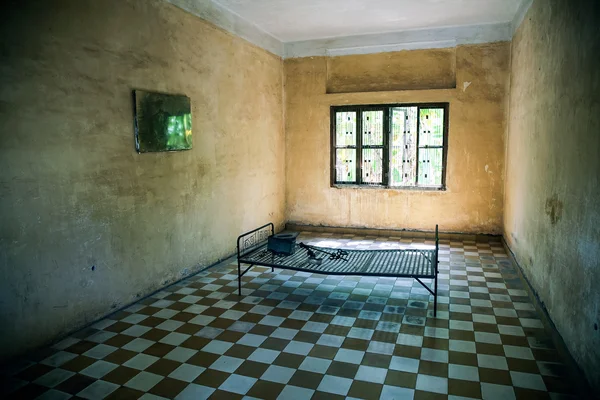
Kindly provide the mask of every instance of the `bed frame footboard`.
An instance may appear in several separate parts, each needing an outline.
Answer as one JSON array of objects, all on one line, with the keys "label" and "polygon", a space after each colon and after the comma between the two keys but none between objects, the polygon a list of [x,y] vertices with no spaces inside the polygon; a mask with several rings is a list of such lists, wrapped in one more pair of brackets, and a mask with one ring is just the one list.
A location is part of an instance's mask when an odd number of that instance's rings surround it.
[{"label": "bed frame footboard", "polygon": [[434,266],[435,270],[434,285],[434,317],[438,316],[437,315],[437,298],[438,284],[439,262],[438,258],[439,252],[439,239],[438,226],[436,223],[435,236],[435,255]]},{"label": "bed frame footboard", "polygon": [[438,225],[436,225],[435,234],[435,250],[433,259],[431,260],[432,268],[434,272],[433,279],[433,289],[423,282],[419,277],[415,276],[410,276],[413,278],[427,290],[434,298],[434,317],[438,316],[437,315],[437,303],[438,281],[438,274],[439,270],[438,268],[439,260],[438,262],[439,246],[439,242]]},{"label": "bed frame footboard", "polygon": [[[251,269],[254,264],[250,264],[242,273],[240,258],[244,255],[253,251],[267,241],[269,236],[274,235],[274,223],[269,223],[245,233],[244,233],[237,238],[237,252],[238,274],[238,293],[241,297],[241,277]],[[273,267],[271,271],[275,271]]]}]

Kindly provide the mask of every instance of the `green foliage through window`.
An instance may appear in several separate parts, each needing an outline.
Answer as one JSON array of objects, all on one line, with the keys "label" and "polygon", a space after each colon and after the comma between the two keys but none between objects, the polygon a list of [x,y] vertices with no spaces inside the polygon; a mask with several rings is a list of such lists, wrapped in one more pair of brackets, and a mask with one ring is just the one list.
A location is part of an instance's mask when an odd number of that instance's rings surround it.
[{"label": "green foliage through window", "polygon": [[332,140],[334,148],[332,159],[332,183],[344,184],[375,185],[403,188],[417,187],[443,189],[445,184],[444,177],[447,109],[447,104],[435,104],[433,105],[397,105],[332,107]]},{"label": "green foliage through window", "polygon": [[192,149],[192,120],[190,99],[186,96],[140,91],[135,91],[136,127],[136,143],[138,152],[154,152]]}]

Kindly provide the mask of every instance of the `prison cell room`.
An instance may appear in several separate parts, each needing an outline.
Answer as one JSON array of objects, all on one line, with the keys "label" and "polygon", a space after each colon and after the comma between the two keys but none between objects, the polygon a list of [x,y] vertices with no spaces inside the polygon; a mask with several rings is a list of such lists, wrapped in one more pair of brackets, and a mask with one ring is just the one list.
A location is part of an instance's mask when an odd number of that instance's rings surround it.
[{"label": "prison cell room", "polygon": [[0,55],[0,399],[594,399],[600,397],[600,158],[600,2],[589,0],[303,0],[57,0],[52,2],[8,0],[2,13]]}]

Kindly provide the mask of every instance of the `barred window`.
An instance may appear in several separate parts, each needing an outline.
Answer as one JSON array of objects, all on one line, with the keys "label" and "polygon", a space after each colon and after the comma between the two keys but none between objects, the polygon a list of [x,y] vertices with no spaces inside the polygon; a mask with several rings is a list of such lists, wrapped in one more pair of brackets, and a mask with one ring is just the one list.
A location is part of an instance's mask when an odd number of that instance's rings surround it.
[{"label": "barred window", "polygon": [[332,143],[331,166],[331,176],[332,184],[337,186],[348,185],[378,186],[413,189],[445,189],[445,170],[447,146],[448,103],[407,105],[397,104],[366,106],[335,106],[331,108],[331,137]]}]

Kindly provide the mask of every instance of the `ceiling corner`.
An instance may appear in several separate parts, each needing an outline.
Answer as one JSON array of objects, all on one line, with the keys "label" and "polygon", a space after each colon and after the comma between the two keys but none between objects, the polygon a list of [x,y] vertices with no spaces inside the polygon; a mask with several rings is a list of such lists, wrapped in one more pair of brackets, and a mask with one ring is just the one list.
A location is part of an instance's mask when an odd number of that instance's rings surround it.
[{"label": "ceiling corner", "polygon": [[164,0],[171,4],[203,19],[255,45],[280,57],[284,58],[284,44],[279,40],[259,27],[224,7],[210,0]]},{"label": "ceiling corner", "polygon": [[524,19],[527,12],[533,3],[534,0],[522,0],[520,5],[511,24],[511,36],[514,34]]}]

